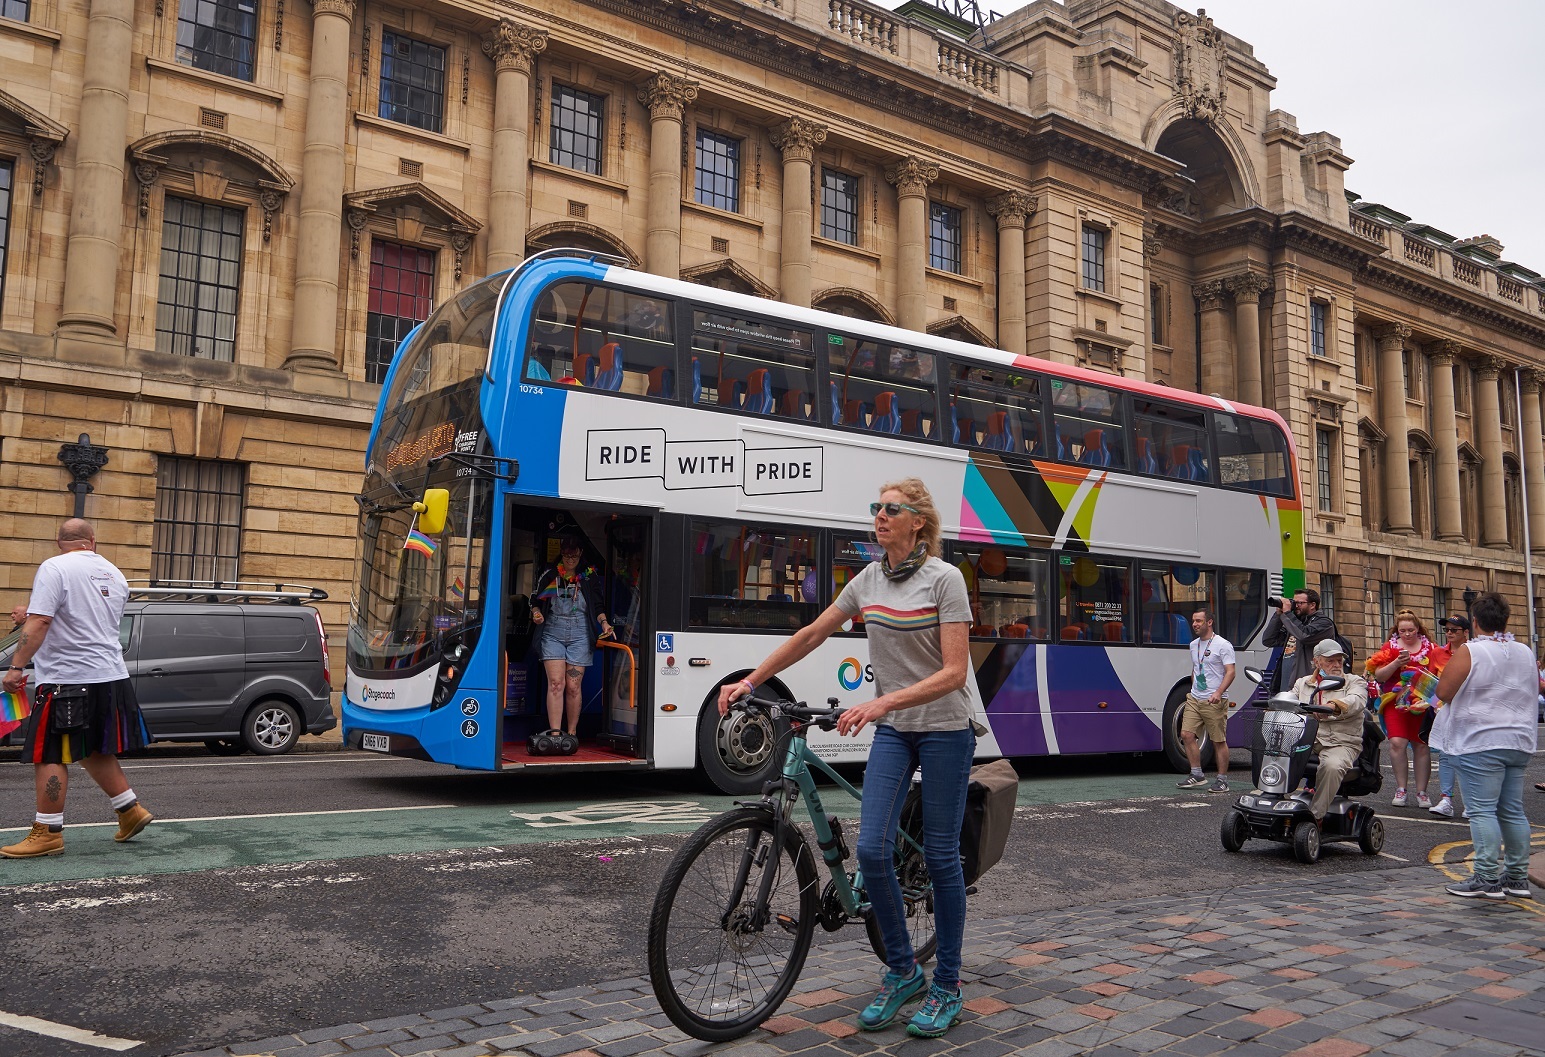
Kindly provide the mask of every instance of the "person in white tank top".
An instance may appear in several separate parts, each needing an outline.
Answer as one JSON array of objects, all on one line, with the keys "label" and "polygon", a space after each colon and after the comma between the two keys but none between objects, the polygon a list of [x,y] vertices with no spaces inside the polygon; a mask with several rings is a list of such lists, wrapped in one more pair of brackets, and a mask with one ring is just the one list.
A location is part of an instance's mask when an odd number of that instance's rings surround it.
[{"label": "person in white tank top", "polygon": [[1505,631],[1510,613],[1507,601],[1493,591],[1480,595],[1470,610],[1476,638],[1457,647],[1439,679],[1437,696],[1445,701],[1440,736],[1442,751],[1451,756],[1466,800],[1475,852],[1472,878],[1446,887],[1448,894],[1469,898],[1532,898],[1527,874],[1530,854],[1530,827],[1523,805],[1524,774],[1537,743],[1536,704],[1538,677],[1531,649]]}]

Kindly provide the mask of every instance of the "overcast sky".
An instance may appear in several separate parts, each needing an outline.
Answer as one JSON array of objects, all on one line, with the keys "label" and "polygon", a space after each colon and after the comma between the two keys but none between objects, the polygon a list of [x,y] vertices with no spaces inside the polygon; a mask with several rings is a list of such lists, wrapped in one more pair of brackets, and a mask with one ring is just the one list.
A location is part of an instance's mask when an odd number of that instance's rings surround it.
[{"label": "overcast sky", "polygon": [[[1202,3],[1218,27],[1247,42],[1278,81],[1271,105],[1296,115],[1301,133],[1327,131],[1341,138],[1345,152],[1356,161],[1346,175],[1347,189],[1461,238],[1488,232],[1504,244],[1503,258],[1545,274],[1545,207],[1539,196],[1545,181],[1545,131],[1540,110],[1545,99],[1545,3],[1540,0],[1333,0],[1191,0]],[[982,7],[1007,12],[1023,6],[1013,0],[981,0]],[[896,7],[901,0],[879,0],[883,7]]]}]

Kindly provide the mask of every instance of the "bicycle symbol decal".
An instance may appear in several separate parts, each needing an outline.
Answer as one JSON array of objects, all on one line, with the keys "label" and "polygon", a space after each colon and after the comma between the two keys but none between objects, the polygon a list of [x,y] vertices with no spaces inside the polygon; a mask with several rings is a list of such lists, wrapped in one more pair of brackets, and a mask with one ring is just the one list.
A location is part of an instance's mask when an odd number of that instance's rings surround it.
[{"label": "bicycle symbol decal", "polygon": [[511,817],[524,822],[534,828],[627,824],[642,825],[696,825],[713,818],[713,809],[693,801],[591,803],[567,810],[540,812],[511,812]]}]

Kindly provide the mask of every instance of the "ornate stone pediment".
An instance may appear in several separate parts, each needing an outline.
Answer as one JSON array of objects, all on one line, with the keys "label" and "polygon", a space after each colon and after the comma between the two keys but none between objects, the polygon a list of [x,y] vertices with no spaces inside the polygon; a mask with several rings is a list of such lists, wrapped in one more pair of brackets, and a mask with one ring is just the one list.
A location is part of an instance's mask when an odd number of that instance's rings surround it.
[{"label": "ornate stone pediment", "polygon": [[42,195],[46,169],[56,150],[65,141],[69,129],[3,89],[0,89],[0,130],[8,124],[15,124],[20,135],[29,141],[29,153],[34,163],[33,178],[33,195]]},{"label": "ornate stone pediment", "polygon": [[997,348],[997,343],[988,335],[964,317],[958,314],[927,324],[926,331],[930,334],[989,348]]},{"label": "ornate stone pediment", "polygon": [[1201,9],[1195,15],[1177,11],[1175,22],[1174,64],[1175,92],[1185,116],[1210,125],[1221,119],[1226,95],[1226,49],[1221,32],[1216,29],[1212,20]]},{"label": "ornate stone pediment", "polygon": [[680,274],[681,279],[707,286],[777,300],[777,291],[734,260],[726,258],[681,269]]},{"label": "ornate stone pediment", "polygon": [[226,135],[206,130],[172,130],[146,136],[130,145],[128,152],[139,189],[139,210],[141,217],[149,214],[150,190],[165,170],[186,177],[198,197],[211,201],[224,201],[232,188],[247,189],[241,192],[258,203],[263,212],[262,238],[269,242],[274,218],[284,198],[296,182],[274,159],[242,141]]},{"label": "ornate stone pediment", "polygon": [[351,236],[351,258],[358,258],[362,233],[373,216],[395,221],[395,236],[402,242],[423,243],[425,229],[435,229],[445,236],[455,254],[455,280],[461,282],[464,259],[472,239],[482,226],[480,221],[422,183],[413,182],[344,195],[344,214]]}]

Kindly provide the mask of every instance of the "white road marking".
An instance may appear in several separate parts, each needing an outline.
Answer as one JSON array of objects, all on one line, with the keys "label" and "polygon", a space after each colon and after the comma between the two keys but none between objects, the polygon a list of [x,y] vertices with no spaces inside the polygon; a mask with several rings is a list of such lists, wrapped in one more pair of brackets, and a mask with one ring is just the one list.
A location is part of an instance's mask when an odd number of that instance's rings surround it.
[{"label": "white road marking", "polygon": [[1377,854],[1381,857],[1402,862],[1410,862],[1411,860],[1385,852],[1381,851]]},{"label": "white road marking", "polygon": [[336,884],[357,882],[365,879],[363,874],[347,873],[327,876],[315,876],[267,881],[236,882],[237,886],[248,891],[262,891],[287,888],[305,887],[319,882],[325,884]]},{"label": "white road marking", "polygon": [[97,888],[148,884],[149,877],[126,876],[124,877],[90,878],[61,882],[48,882],[6,887],[7,895],[13,896],[21,894],[40,895],[83,888]]},{"label": "white road marking", "polygon": [[1169,807],[1177,809],[1187,809],[1206,808],[1211,806],[1208,802],[1202,801],[1179,801],[1168,804]]},{"label": "white road marking", "polygon": [[36,1034],[51,1037],[108,1050],[123,1051],[142,1045],[140,1041],[117,1038],[80,1028],[28,1016],[0,1011],[0,1024]]},{"label": "white road marking", "polygon": [[1096,813],[1109,814],[1115,814],[1138,813],[1146,810],[1145,808],[1135,807],[1117,807],[1113,808],[1107,808],[1097,809]]},{"label": "white road marking", "polygon": [[[432,804],[358,809],[346,809],[275,813],[266,813],[178,818],[168,818],[156,817],[153,825],[162,826],[170,824],[215,821],[235,821],[255,819],[305,817],[412,811],[457,808],[456,804]],[[110,827],[116,828],[117,822],[71,824],[71,829]],[[0,829],[0,833],[28,832],[31,826],[5,829]]]},{"label": "white road marking", "polygon": [[714,815],[712,809],[695,801],[661,801],[631,801],[589,804],[570,809],[542,812],[510,812],[511,817],[524,822],[532,828],[541,828],[614,824],[678,824],[708,822]]},{"label": "white road marking", "polygon": [[478,860],[432,864],[425,865],[424,869],[430,872],[451,873],[502,867],[524,866],[533,864],[530,858],[517,858],[515,859]]},{"label": "white road marking", "polygon": [[48,902],[24,903],[13,904],[13,908],[20,912],[41,912],[70,911],[145,902],[161,901],[167,899],[166,895],[155,892],[129,892],[113,896],[91,897],[71,897]]}]

